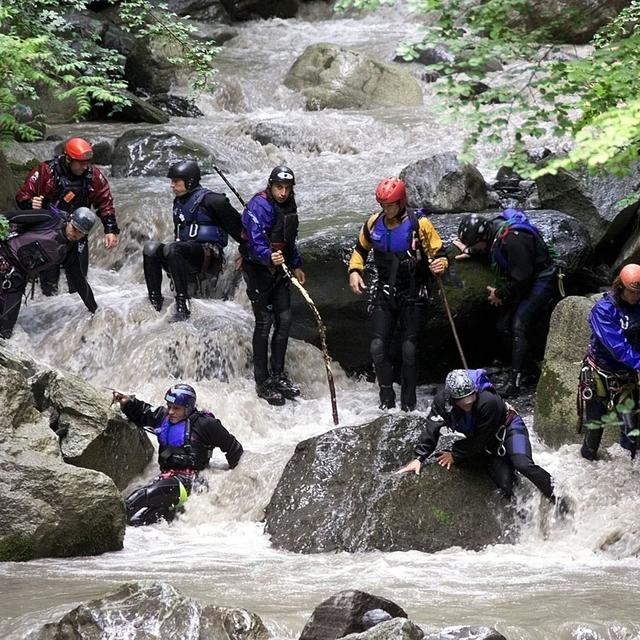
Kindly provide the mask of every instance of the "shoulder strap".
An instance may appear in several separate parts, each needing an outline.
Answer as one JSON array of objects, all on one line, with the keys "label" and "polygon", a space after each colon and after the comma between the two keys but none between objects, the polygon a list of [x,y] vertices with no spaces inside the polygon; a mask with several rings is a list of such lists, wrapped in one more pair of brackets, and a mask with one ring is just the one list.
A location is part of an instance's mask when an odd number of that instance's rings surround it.
[{"label": "shoulder strap", "polygon": [[373,228],[378,221],[382,213],[376,215],[369,227],[369,220],[372,218],[370,217],[366,220],[363,226],[363,234],[367,242],[371,245],[371,228]]}]

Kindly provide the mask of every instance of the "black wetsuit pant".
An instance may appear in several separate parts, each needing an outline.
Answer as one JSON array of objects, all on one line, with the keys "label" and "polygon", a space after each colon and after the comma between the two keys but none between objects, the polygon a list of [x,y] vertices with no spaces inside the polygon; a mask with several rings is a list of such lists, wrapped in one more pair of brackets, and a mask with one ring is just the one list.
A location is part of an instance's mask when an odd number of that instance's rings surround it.
[{"label": "black wetsuit pant", "polygon": [[[532,458],[532,453],[528,430],[521,417],[516,415],[504,431],[504,440],[502,446],[498,445],[497,452],[489,456],[488,463],[488,471],[492,479],[507,498],[511,498],[513,494],[513,489],[516,478],[516,471],[528,478],[547,498],[554,499],[552,478],[549,473],[534,462]],[[501,431],[498,435],[502,436]]]},{"label": "black wetsuit pant", "polygon": [[0,338],[7,339],[11,337],[14,327],[17,321],[24,293],[27,286],[27,278],[21,273],[16,271],[7,282],[9,287],[0,289]]},{"label": "black wetsuit pant", "polygon": [[127,519],[128,525],[139,526],[152,524],[162,519],[170,521],[175,517],[176,509],[184,503],[187,497],[191,492],[194,482],[197,476],[193,474],[182,475],[177,471],[174,476],[169,473],[160,474],[149,484],[138,489],[128,496],[126,500]]},{"label": "black wetsuit pant", "polygon": [[[56,265],[46,270],[42,271],[39,275],[40,286],[44,295],[49,296],[57,295],[58,291],[61,265]],[[87,241],[80,241],[77,249],[80,266],[83,274],[86,279],[88,273],[89,261],[89,246]],[[68,288],[70,293],[75,293],[76,290],[67,273],[67,280]]]},{"label": "black wetsuit pant", "polygon": [[371,311],[372,336],[370,346],[370,351],[381,392],[380,399],[385,402],[396,402],[392,388],[394,377],[391,349],[394,332],[398,323],[400,330],[402,363],[401,374],[401,406],[411,409],[415,408],[416,402],[417,367],[417,348],[419,331],[424,326],[425,302],[414,298],[396,299],[392,300],[380,290],[376,295]]},{"label": "black wetsuit pant", "polygon": [[[252,342],[254,375],[257,384],[262,384],[271,374],[278,375],[284,373],[284,364],[292,319],[291,308],[290,283],[280,268],[276,270],[244,258],[242,267],[244,277],[247,287],[247,293],[250,300],[255,319],[255,324]],[[270,334],[273,326],[273,333],[271,339],[271,354],[270,369],[268,355]]]},{"label": "black wetsuit pant", "polygon": [[550,310],[555,297],[556,285],[556,276],[554,272],[547,277],[540,277],[534,283],[529,293],[522,299],[501,311],[497,324],[498,331],[503,337],[506,344],[510,339],[511,349],[511,363],[513,371],[523,371],[529,346],[529,335],[534,324],[545,320]]},{"label": "black wetsuit pant", "polygon": [[[171,275],[176,296],[181,295],[188,298],[188,287],[189,281],[202,272],[203,267],[206,266],[207,277],[216,276],[222,268],[223,252],[218,245],[207,245],[206,250],[204,243],[189,241],[178,241],[166,244],[158,244],[157,248],[150,255],[143,253],[143,265],[145,277],[149,294],[161,292],[163,269]],[[205,250],[213,253],[209,258],[209,264],[205,265]]]}]

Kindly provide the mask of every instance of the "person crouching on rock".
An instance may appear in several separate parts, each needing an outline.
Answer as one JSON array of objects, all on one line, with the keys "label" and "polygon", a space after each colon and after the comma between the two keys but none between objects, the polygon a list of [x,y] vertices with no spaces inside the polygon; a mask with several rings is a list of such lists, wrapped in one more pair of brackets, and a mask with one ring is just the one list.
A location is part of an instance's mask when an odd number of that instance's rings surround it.
[{"label": "person crouching on rock", "polygon": [[[620,445],[631,453],[631,458],[635,457],[638,444],[638,438],[629,434],[637,429],[639,393],[638,386],[638,372],[640,365],[640,264],[627,264],[613,281],[611,289],[592,308],[589,318],[592,333],[588,350],[581,369],[578,398],[579,422],[586,425],[581,452],[582,457],[591,460],[597,460],[597,453],[603,434],[603,428],[589,428],[589,422],[599,422],[610,410],[617,413],[620,432]],[[628,399],[632,406],[626,411],[621,411],[619,405]]]},{"label": "person crouching on rock", "polygon": [[96,223],[96,215],[91,209],[80,207],[70,214],[60,215],[44,209],[11,211],[3,214],[10,224],[12,229],[7,238],[0,242],[0,338],[10,339],[17,320],[23,296],[28,283],[36,278],[38,274],[59,265],[64,265],[69,280],[89,311],[93,314],[97,308],[95,298],[82,270],[77,249],[78,243],[84,241]]},{"label": "person crouching on rock", "polygon": [[[437,456],[437,463],[448,470],[455,464],[480,458],[486,462],[489,475],[507,498],[512,498],[517,471],[529,479],[552,503],[556,503],[552,478],[548,472],[534,463],[528,431],[520,415],[499,396],[483,369],[455,369],[447,375],[444,389],[436,393],[426,425],[415,450],[417,457],[400,469],[397,473],[413,472],[418,475],[424,462],[435,451],[442,426],[466,435],[464,439],[455,440],[450,450],[441,451]],[[559,500],[558,509],[565,513],[567,505]]]},{"label": "person crouching on rock", "polygon": [[153,524],[161,519],[172,520],[178,507],[184,504],[196,481],[200,472],[208,466],[213,449],[219,447],[225,454],[230,468],[236,468],[243,453],[243,446],[222,424],[213,414],[196,409],[196,392],[189,384],[175,384],[165,394],[166,407],[153,408],[148,404],[134,397],[114,391],[113,397],[127,418],[139,427],[150,427],[158,438],[159,444],[158,464],[161,472],[149,485],[139,488],[126,498],[127,523],[134,526]]}]

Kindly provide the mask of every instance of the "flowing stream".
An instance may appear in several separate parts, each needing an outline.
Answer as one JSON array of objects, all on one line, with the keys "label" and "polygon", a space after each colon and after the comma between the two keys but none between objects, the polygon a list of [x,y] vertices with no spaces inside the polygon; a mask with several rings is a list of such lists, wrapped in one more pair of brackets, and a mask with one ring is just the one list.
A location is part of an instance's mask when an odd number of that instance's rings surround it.
[{"label": "flowing stream", "polygon": [[[168,308],[158,315],[148,304],[142,275],[141,238],[169,238],[171,196],[166,178],[131,178],[111,180],[122,233],[120,248],[109,254],[93,238],[91,279],[100,309],[90,318],[78,297],[64,294],[54,300],[37,297],[22,311],[12,344],[51,365],[76,372],[95,385],[123,389],[159,405],[169,383],[177,377],[196,385],[200,407],[211,409],[242,442],[247,452],[237,470],[226,472],[224,457],[214,456],[208,493],[191,497],[184,515],[174,523],[127,530],[123,551],[90,558],[52,559],[0,564],[0,638],[19,638],[80,602],[108,592],[127,580],[159,579],[171,582],[184,593],[219,605],[245,607],[259,614],[277,639],[295,639],[315,606],[338,590],[358,588],[395,600],[426,631],[457,624],[482,624],[495,627],[511,640],[547,638],[584,640],[640,638],[637,595],[640,590],[640,506],[637,496],[640,468],[615,445],[606,460],[595,464],[580,459],[577,446],[565,446],[555,453],[534,440],[534,458],[554,475],[559,493],[572,497],[576,511],[567,521],[557,521],[528,482],[522,481],[516,497],[522,518],[519,544],[494,546],[477,553],[455,548],[431,555],[417,552],[301,555],[274,550],[263,532],[262,515],[284,466],[299,441],[333,428],[321,354],[314,347],[292,339],[288,355],[289,374],[303,386],[303,399],[278,409],[256,399],[251,373],[251,337],[253,318],[242,285],[232,300],[195,300],[191,323],[167,324]],[[423,108],[305,112],[300,96],[280,84],[288,68],[309,43],[330,41],[388,61],[398,41],[417,33],[413,18],[393,10],[360,18],[331,16],[314,6],[303,19],[277,20],[246,23],[219,55],[219,87],[214,95],[199,98],[206,117],[199,119],[174,118],[165,128],[209,145],[236,188],[246,197],[262,188],[271,166],[284,161],[296,171],[302,238],[347,226],[354,229],[375,206],[373,192],[378,180],[431,153],[460,149],[463,132],[460,124],[442,116],[431,85],[426,85]],[[348,378],[335,366],[341,425],[360,425],[378,416],[376,386]],[[246,132],[258,122],[290,124],[318,143],[318,150],[290,150],[257,144]],[[63,130],[116,137],[124,126],[91,124]],[[487,153],[477,163],[487,179],[493,177]],[[42,158],[52,154],[53,143],[42,143],[33,147]],[[202,181],[215,190],[226,190],[216,175]],[[132,485],[139,485],[154,474],[155,462]],[[419,407],[427,406],[423,391]]]}]

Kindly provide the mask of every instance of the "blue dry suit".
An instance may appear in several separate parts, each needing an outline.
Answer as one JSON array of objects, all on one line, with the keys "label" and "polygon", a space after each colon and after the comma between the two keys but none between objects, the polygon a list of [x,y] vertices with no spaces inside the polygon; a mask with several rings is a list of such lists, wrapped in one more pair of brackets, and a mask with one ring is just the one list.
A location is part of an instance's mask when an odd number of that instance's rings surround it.
[{"label": "blue dry suit", "polygon": [[[589,347],[581,370],[578,397],[579,420],[582,425],[601,420],[604,415],[628,398],[632,398],[635,409],[639,401],[637,372],[640,368],[640,305],[631,305],[624,302],[616,303],[609,291],[593,307],[589,316],[589,322],[592,332]],[[620,432],[620,444],[635,456],[637,441],[636,437],[630,438],[625,434],[637,428],[637,414],[618,412]],[[601,428],[586,428],[581,453],[583,457],[592,460],[596,459],[603,432]]]},{"label": "blue dry suit", "polygon": [[430,413],[416,449],[416,456],[423,464],[436,450],[441,428],[445,426],[466,436],[454,442],[451,451],[455,465],[479,458],[485,462],[491,478],[507,497],[512,497],[516,470],[528,478],[548,498],[555,501],[551,475],[533,462],[528,430],[520,415],[497,394],[485,371],[481,369],[467,370],[476,387],[477,397],[470,411],[466,412],[456,406],[454,401],[442,390],[436,394]]}]

